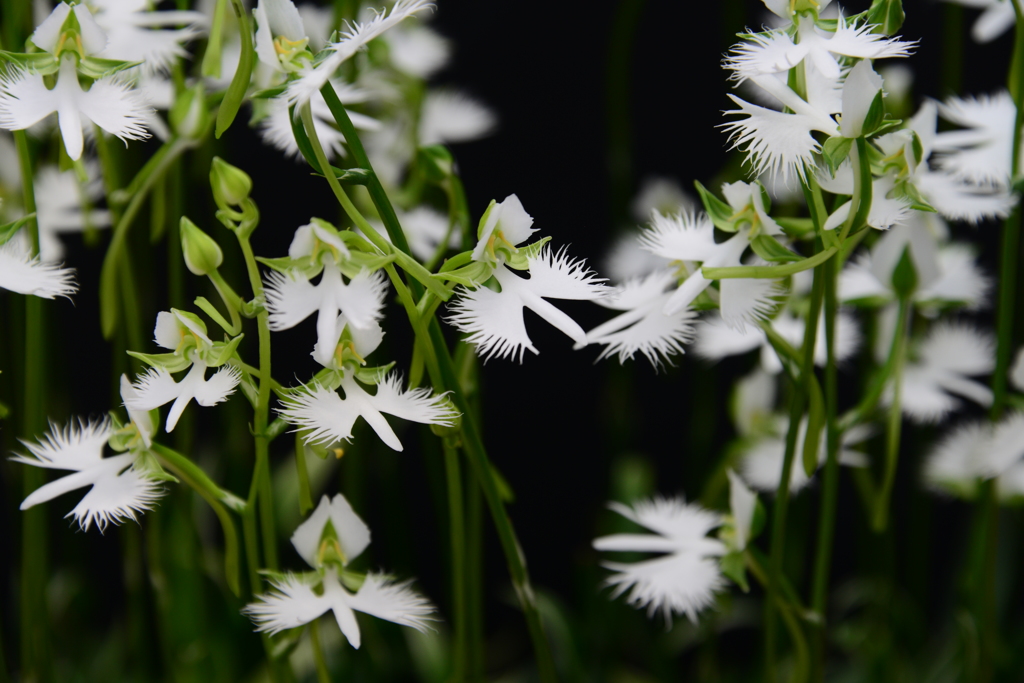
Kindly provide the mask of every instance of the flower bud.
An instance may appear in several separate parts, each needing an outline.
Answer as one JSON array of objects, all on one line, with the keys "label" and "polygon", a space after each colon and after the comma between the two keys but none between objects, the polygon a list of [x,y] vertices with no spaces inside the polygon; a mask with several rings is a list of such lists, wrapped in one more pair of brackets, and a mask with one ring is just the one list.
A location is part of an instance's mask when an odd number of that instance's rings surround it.
[{"label": "flower bud", "polygon": [[215,271],[223,261],[223,253],[218,244],[186,217],[182,216],[180,223],[180,232],[183,254],[186,265],[193,274],[201,276],[207,275]]},{"label": "flower bud", "polygon": [[227,163],[218,157],[214,157],[211,168],[210,181],[216,203],[220,208],[225,209],[231,206],[239,207],[248,197],[252,188],[251,178],[242,170]]},{"label": "flower bud", "polygon": [[171,124],[176,133],[183,138],[192,139],[199,138],[209,125],[210,118],[205,99],[205,90],[201,81],[195,85],[183,91],[177,98],[169,114]]}]

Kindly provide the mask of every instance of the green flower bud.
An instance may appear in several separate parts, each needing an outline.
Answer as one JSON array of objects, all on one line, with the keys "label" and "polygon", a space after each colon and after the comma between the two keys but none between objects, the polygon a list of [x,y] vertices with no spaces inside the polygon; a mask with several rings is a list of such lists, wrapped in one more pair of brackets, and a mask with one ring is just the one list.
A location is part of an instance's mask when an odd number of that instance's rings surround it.
[{"label": "green flower bud", "polygon": [[243,170],[229,164],[218,157],[214,157],[211,168],[210,180],[215,200],[219,208],[226,209],[231,206],[240,207],[248,197],[252,189],[252,180]]},{"label": "green flower bud", "polygon": [[205,90],[201,82],[183,91],[177,98],[169,114],[171,124],[176,133],[183,138],[194,139],[199,138],[208,127],[210,122],[210,117],[205,98]]},{"label": "green flower bud", "polygon": [[216,271],[223,261],[223,253],[218,244],[186,217],[182,216],[180,223],[180,231],[183,255],[187,267],[195,275],[204,276]]}]

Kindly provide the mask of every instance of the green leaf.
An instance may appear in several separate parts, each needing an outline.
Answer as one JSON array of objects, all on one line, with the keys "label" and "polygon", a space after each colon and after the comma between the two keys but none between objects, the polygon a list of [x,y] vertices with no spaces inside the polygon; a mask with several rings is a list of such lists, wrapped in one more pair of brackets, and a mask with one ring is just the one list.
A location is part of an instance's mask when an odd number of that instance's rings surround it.
[{"label": "green leaf", "polygon": [[355,375],[356,379],[363,384],[368,385],[377,385],[391,370],[397,364],[394,361],[384,366],[373,366],[363,367],[356,370]]},{"label": "green leaf", "polygon": [[227,0],[216,0],[206,48],[201,66],[201,75],[210,78],[221,78],[221,61],[223,41],[224,24],[226,11]]},{"label": "green leaf", "polygon": [[873,0],[871,7],[864,14],[866,23],[875,26],[874,32],[888,35],[892,35],[900,29],[905,19],[902,0]]},{"label": "green leaf", "polygon": [[31,213],[12,222],[0,226],[0,246],[6,243],[15,236],[20,229],[29,221],[36,217],[36,213]]},{"label": "green leaf", "polygon": [[13,63],[24,69],[36,74],[45,75],[56,73],[59,69],[59,63],[53,55],[47,52],[29,53],[17,53],[4,51],[0,51],[0,59]]},{"label": "green leaf", "polygon": [[699,193],[706,212],[715,226],[724,231],[731,232],[736,232],[736,228],[732,219],[734,212],[730,206],[704,187],[699,181],[695,181],[695,185]]},{"label": "green leaf", "polygon": [[776,262],[793,262],[802,260],[802,256],[796,253],[780,243],[773,236],[761,234],[751,241],[751,247],[756,254],[767,261]]},{"label": "green leaf", "polygon": [[853,139],[837,135],[829,138],[822,147],[822,156],[828,166],[830,173],[834,176],[838,168],[848,155],[853,143]]},{"label": "green leaf", "polygon": [[225,364],[235,353],[240,342],[243,338],[245,334],[239,334],[227,342],[214,342],[213,346],[210,353],[206,354],[209,359],[208,363],[209,367],[218,367]]},{"label": "green leaf", "polygon": [[734,551],[723,556],[720,563],[721,571],[725,576],[733,581],[745,592],[749,592],[749,585],[746,577],[745,568],[746,565],[743,553],[738,551]]},{"label": "green leaf", "polygon": [[[823,398],[820,386],[813,374],[809,377],[810,383],[809,404],[807,428],[803,446],[802,459],[805,474],[810,478],[818,468],[819,461],[820,440],[826,417]],[[804,369],[805,372],[813,372],[813,369]]]},{"label": "green leaf", "polygon": [[252,34],[247,13],[239,0],[230,0],[239,22],[240,34],[243,38],[241,42],[241,51],[237,68],[234,76],[218,111],[215,130],[215,137],[219,139],[231,124],[235,118],[248,90],[250,83],[255,53],[251,38]]}]

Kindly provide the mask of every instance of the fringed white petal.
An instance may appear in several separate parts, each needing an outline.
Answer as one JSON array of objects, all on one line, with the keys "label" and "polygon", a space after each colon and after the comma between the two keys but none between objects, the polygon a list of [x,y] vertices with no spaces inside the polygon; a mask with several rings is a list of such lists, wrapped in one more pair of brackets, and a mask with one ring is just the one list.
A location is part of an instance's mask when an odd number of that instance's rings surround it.
[{"label": "fringed white petal", "polygon": [[332,604],[327,595],[317,595],[312,586],[302,577],[290,574],[284,578],[272,581],[272,589],[270,593],[258,596],[256,602],[248,604],[242,611],[258,626],[255,630],[273,635],[285,630],[301,626],[314,620],[332,608]]},{"label": "fringed white petal", "polygon": [[602,565],[616,573],[605,579],[605,584],[614,588],[613,598],[629,591],[626,599],[629,604],[639,609],[646,609],[649,617],[660,611],[667,622],[671,622],[672,614],[684,614],[695,624],[698,613],[714,604],[714,594],[726,585],[717,562],[692,553],[679,553],[631,564],[612,562],[606,562]]},{"label": "fringed white petal", "polygon": [[955,302],[963,305],[969,310],[976,310],[987,305],[992,284],[991,280],[978,266],[974,251],[969,245],[953,243],[943,247],[939,253],[938,258],[940,273],[939,277],[927,286],[920,289],[915,293],[915,300],[922,302],[934,301]]},{"label": "fringed white petal", "polygon": [[766,339],[763,331],[756,327],[750,329],[740,328],[727,324],[719,314],[713,314],[703,319],[702,323],[697,329],[695,352],[701,357],[709,360],[716,361],[729,356],[743,354],[754,350],[765,344]]},{"label": "fringed white petal", "polygon": [[52,299],[58,296],[68,297],[76,292],[78,288],[74,281],[74,269],[64,268],[56,264],[40,261],[39,257],[33,257],[20,240],[12,239],[0,247],[0,288],[16,292],[21,294],[38,296],[42,298]]},{"label": "fringed white petal", "polygon": [[689,261],[705,261],[711,258],[718,247],[714,238],[714,226],[703,212],[684,211],[677,214],[667,216],[657,212],[652,213],[650,225],[641,232],[639,241],[642,248],[658,256],[672,260]]},{"label": "fringed white petal", "polygon": [[241,372],[235,366],[223,366],[214,373],[211,377],[200,384],[195,391],[195,398],[198,404],[205,407],[212,406],[224,401],[235,390],[241,379]]},{"label": "fringed white petal", "polygon": [[177,398],[180,393],[178,384],[168,372],[162,368],[151,367],[133,383],[134,396],[125,400],[125,405],[133,410],[151,410],[159,407]]},{"label": "fringed white petal", "polygon": [[311,431],[305,438],[306,443],[326,446],[344,440],[350,440],[352,428],[360,413],[354,405],[343,400],[337,393],[317,384],[304,387],[304,391],[293,394],[278,411],[283,419],[301,429]]},{"label": "fringed white petal", "polygon": [[[87,531],[94,522],[102,533],[109,523],[118,524],[127,519],[138,522],[137,515],[151,509],[165,492],[161,481],[156,480],[133,465],[116,474],[117,468],[98,479],[77,505],[67,516],[74,516],[83,530]],[[114,456],[111,460],[125,456]],[[135,457],[130,454],[125,454],[130,458]]]},{"label": "fringed white petal", "polygon": [[430,90],[424,99],[420,116],[419,131],[419,142],[420,146],[466,142],[485,137],[493,133],[497,127],[497,117],[489,108],[463,93],[451,90]]},{"label": "fringed white petal", "polygon": [[72,422],[62,428],[52,422],[49,430],[38,443],[21,442],[30,452],[31,456],[19,454],[11,458],[12,461],[45,468],[81,471],[96,465],[102,458],[103,448],[113,432],[109,419]]},{"label": "fringed white petal", "polygon": [[[345,285],[336,280],[332,282],[335,303],[339,311],[353,327],[365,329],[382,318],[384,302],[388,285],[384,270],[370,271],[364,269]],[[329,264],[325,266],[325,275],[333,265]]]},{"label": "fringed white petal", "polygon": [[279,331],[293,327],[319,309],[322,301],[329,293],[319,289],[300,273],[290,273],[286,275],[276,271],[272,271],[267,274],[265,281],[265,294],[268,313],[268,322],[271,330]]},{"label": "fringed white petal", "polygon": [[527,282],[530,291],[539,297],[572,300],[597,300],[608,292],[608,287],[604,284],[605,280],[588,268],[584,260],[573,260],[568,256],[564,247],[554,252],[546,245],[536,257],[528,259],[530,277]]},{"label": "fringed white petal", "polygon": [[431,389],[423,386],[403,392],[401,385],[401,377],[395,372],[389,374],[378,383],[376,392],[371,400],[378,411],[403,419],[424,424],[433,424],[450,426],[457,415],[450,406],[444,395],[434,395]]},{"label": "fringed white petal", "polygon": [[695,326],[697,314],[686,306],[668,316],[663,311],[670,294],[663,294],[646,304],[638,305],[635,309],[628,311],[587,333],[587,342],[605,345],[597,360],[614,355],[618,356],[620,363],[632,358],[639,351],[657,368],[664,363],[672,364],[673,357],[685,353],[684,346],[692,341],[696,333]]},{"label": "fringed white petal", "polygon": [[1016,203],[1016,198],[1004,189],[992,187],[964,184],[943,172],[918,172],[914,180],[915,185],[929,203],[943,216],[948,219],[976,224],[986,219],[1006,218]]},{"label": "fringed white petal", "polygon": [[975,328],[969,324],[944,321],[935,325],[919,349],[919,356],[922,363],[928,366],[965,375],[977,375],[990,373],[994,369],[995,359],[995,342],[991,335]]},{"label": "fringed white petal", "polygon": [[781,176],[786,183],[794,176],[801,178],[805,176],[806,169],[814,167],[814,153],[819,152],[820,146],[811,134],[818,127],[812,117],[803,114],[778,112],[752,104],[732,95],[728,95],[740,109],[725,111],[727,115],[738,115],[747,117],[720,125],[730,136],[730,149],[740,148],[747,156],[746,162],[750,168],[751,175],[771,174]]},{"label": "fringed white petal", "polygon": [[363,584],[357,593],[348,597],[347,604],[351,609],[424,632],[429,628],[428,622],[434,620],[432,616],[435,610],[430,601],[411,588],[411,581],[395,581],[391,576],[372,572],[367,574]]},{"label": "fringed white petal", "polygon": [[785,293],[780,280],[736,278],[720,280],[720,305],[721,317],[726,324],[742,330],[748,325],[756,326],[759,321],[766,320],[778,307],[780,299]]},{"label": "fringed white petal", "polygon": [[609,508],[629,519],[676,542],[678,550],[695,546],[703,548],[711,554],[721,551],[722,546],[715,541],[706,538],[706,534],[723,523],[720,515],[693,503],[687,503],[680,497],[668,498],[654,495],[654,497],[637,501],[631,507],[620,503],[610,503]]}]

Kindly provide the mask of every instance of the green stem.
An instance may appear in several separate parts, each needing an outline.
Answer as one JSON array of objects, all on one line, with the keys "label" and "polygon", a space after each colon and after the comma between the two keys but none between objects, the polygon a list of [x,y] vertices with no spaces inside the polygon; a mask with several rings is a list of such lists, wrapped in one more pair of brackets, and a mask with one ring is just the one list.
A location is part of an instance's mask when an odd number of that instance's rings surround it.
[{"label": "green stem", "polygon": [[872,203],[872,177],[870,165],[867,161],[868,157],[867,143],[866,139],[861,137],[856,139],[850,153],[850,158],[854,173],[854,189],[848,218],[842,229],[839,239],[841,244],[845,241],[852,231],[865,225]]},{"label": "green stem", "polygon": [[822,264],[838,251],[838,248],[833,246],[823,250],[808,258],[782,265],[774,266],[749,266],[702,268],[701,272],[705,278],[710,280],[733,279],[741,278],[770,279],[781,278],[814,268]]},{"label": "green stem", "polygon": [[444,439],[443,444],[448,490],[451,557],[454,636],[452,680],[459,681],[466,680],[468,669],[468,643],[467,598],[465,532],[465,511],[458,452],[450,439]]},{"label": "green stem", "polygon": [[886,458],[884,474],[881,488],[878,492],[872,525],[875,532],[881,533],[887,527],[891,495],[897,468],[902,421],[901,404],[902,372],[906,354],[908,318],[912,310],[906,298],[901,298],[899,306],[899,317],[894,337],[893,392],[893,398],[889,410],[886,428]]},{"label": "green stem", "polygon": [[823,480],[819,528],[812,587],[811,609],[821,617],[821,627],[818,631],[815,646],[815,678],[823,681],[827,629],[826,606],[837,512],[839,471],[838,455],[840,440],[837,415],[838,383],[835,350],[836,319],[838,310],[836,260],[832,259],[824,264],[824,295],[826,348],[827,360],[825,370],[826,446],[826,460]]},{"label": "green stem", "polygon": [[[792,679],[794,683],[803,683],[809,679],[810,663],[809,646],[794,612],[800,609],[787,603],[780,594],[777,598],[777,606],[793,642],[796,655],[796,667]],[[765,571],[754,555],[748,552],[744,554],[752,575],[765,587],[769,586],[770,580]]]},{"label": "green stem", "polygon": [[324,656],[319,632],[318,619],[314,619],[310,624],[310,637],[313,651],[318,683],[331,683],[330,674]]},{"label": "green stem", "polygon": [[311,492],[311,488],[307,468],[304,442],[299,432],[295,433],[295,457],[298,477],[299,491],[299,507],[300,515],[304,517],[314,507]]},{"label": "green stem", "polygon": [[791,475],[800,427],[814,371],[814,359],[818,314],[822,302],[824,281],[821,270],[815,270],[810,306],[807,318],[803,343],[800,381],[796,383],[792,396],[786,442],[786,447],[781,476],[777,491],[772,522],[771,553],[769,563],[768,600],[765,606],[767,680],[776,680],[777,675],[774,608],[778,598],[782,574],[782,566],[784,557],[785,527],[789,500]]}]

